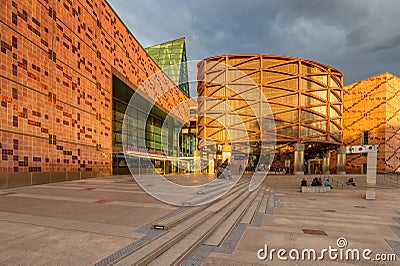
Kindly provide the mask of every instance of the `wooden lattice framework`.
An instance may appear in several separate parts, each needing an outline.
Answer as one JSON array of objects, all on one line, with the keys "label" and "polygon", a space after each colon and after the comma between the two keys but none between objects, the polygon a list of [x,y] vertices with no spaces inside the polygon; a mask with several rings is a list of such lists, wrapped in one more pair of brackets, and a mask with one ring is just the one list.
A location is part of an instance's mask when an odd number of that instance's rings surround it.
[{"label": "wooden lattice framework", "polygon": [[[254,112],[249,111],[249,105],[256,105],[257,101],[244,103],[242,96],[229,89],[233,86],[249,86],[247,92],[257,95],[262,92],[267,99],[275,120],[277,144],[306,143],[306,147],[321,148],[330,148],[341,145],[342,139],[342,108],[343,86],[343,74],[330,66],[307,60],[285,56],[269,55],[260,55],[226,55],[211,57],[203,60],[198,66],[198,79],[197,90],[198,96],[210,97],[214,98],[199,103],[198,135],[199,139],[212,138],[214,142],[222,144],[233,143],[235,139],[228,139],[227,130],[215,119],[208,119],[200,114],[219,113],[221,117],[226,116],[226,108],[219,108],[223,104],[229,106],[241,116],[248,132],[250,142],[260,141],[260,133]],[[256,88],[250,84],[242,84],[234,77],[241,75],[231,74],[231,67],[241,71],[254,82]],[[222,67],[217,63],[226,64],[226,68]],[[258,109],[261,115],[264,110]]]}]

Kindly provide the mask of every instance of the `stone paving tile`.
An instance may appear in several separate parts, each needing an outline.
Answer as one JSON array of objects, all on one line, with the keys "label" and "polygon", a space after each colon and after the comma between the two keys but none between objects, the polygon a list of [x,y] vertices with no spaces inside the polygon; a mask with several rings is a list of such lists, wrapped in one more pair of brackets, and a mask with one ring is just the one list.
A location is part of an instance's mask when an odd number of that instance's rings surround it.
[{"label": "stone paving tile", "polygon": [[[177,209],[160,217],[155,220],[148,223],[136,229],[135,232],[139,233],[148,234],[153,232],[154,231],[151,227],[153,224],[178,214],[179,213],[190,207],[181,207]],[[157,231],[164,231],[162,230],[156,230]]]},{"label": "stone paving tile", "polygon": [[15,197],[34,198],[38,199],[57,200],[67,201],[80,202],[84,202],[91,203],[95,202],[100,199],[79,198],[79,197],[60,196],[46,195],[39,194],[19,193],[14,193],[16,194],[12,194],[8,195],[11,197]]},{"label": "stone paving tile", "polygon": [[79,221],[72,219],[66,219],[42,216],[36,215],[32,215],[8,212],[0,212],[0,221],[11,223],[23,224],[40,226],[64,230],[71,230],[75,231],[95,233],[99,234],[115,236],[127,238],[133,238],[137,239],[143,236],[143,234],[138,232],[133,231],[134,227],[130,226],[125,226],[95,222]]}]

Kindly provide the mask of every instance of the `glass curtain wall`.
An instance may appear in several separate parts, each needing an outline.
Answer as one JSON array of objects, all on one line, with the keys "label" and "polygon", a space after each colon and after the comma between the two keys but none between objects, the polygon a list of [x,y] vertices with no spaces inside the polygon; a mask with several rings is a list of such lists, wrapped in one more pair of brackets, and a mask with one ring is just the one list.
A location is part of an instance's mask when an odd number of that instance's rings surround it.
[{"label": "glass curtain wall", "polygon": [[189,96],[188,72],[187,67],[187,60],[186,51],[185,38],[181,38],[175,40],[156,45],[146,48],[146,50],[150,56],[160,67],[169,77],[180,89],[184,93]]},{"label": "glass curtain wall", "polygon": [[[179,157],[186,156],[192,156],[195,148],[189,144],[195,140],[195,137],[185,134],[186,128],[180,128],[180,124],[178,120],[171,118],[166,118],[167,114],[160,109],[154,106],[148,116],[143,112],[145,105],[151,104],[144,98],[134,107],[128,106],[134,90],[127,85],[117,77],[113,76],[113,90],[112,123],[113,171],[114,174],[128,174],[129,170],[123,154],[122,133],[123,123],[125,115],[129,115],[129,119],[133,120],[129,125],[127,139],[130,147],[135,151],[138,156],[134,159],[137,163],[137,167],[133,167],[133,172],[139,174],[153,174],[153,166],[145,164],[145,160],[140,160],[140,157],[146,156],[147,152],[155,158],[151,160],[156,170],[160,173],[165,174],[179,171]],[[145,146],[141,146],[143,142],[138,139],[138,131],[145,128]],[[170,162],[166,161],[166,155],[178,158]],[[129,112],[125,111],[130,108]]]}]

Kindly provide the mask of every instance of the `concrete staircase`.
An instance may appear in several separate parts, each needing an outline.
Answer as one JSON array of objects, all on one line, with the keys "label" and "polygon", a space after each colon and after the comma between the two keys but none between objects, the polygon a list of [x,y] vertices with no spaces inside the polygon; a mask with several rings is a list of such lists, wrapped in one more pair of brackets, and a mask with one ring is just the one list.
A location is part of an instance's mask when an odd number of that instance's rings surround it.
[{"label": "concrete staircase", "polygon": [[[249,179],[243,179],[225,195],[221,198],[208,204],[187,208],[171,216],[151,224],[151,230],[166,232],[158,237],[150,241],[131,253],[113,257],[114,261],[100,261],[95,265],[179,265],[195,251],[201,246],[219,247],[230,233],[239,223],[251,226],[261,226],[264,215],[273,212],[276,202],[273,190],[263,185],[251,193],[248,190]],[[209,194],[217,193],[214,186],[203,191],[200,195],[204,195],[201,200]],[[194,205],[198,199],[194,198],[188,205]]]}]

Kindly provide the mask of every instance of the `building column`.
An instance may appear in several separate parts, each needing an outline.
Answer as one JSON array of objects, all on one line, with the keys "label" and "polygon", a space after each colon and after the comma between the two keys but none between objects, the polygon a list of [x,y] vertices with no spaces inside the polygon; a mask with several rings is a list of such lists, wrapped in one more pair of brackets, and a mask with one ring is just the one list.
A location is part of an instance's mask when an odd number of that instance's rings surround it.
[{"label": "building column", "polygon": [[345,175],[346,173],[346,147],[341,147],[337,149],[337,158],[336,173],[340,175]]},{"label": "building column", "polygon": [[304,175],[304,155],[305,145],[300,143],[296,143],[294,146],[294,174],[297,175]]},{"label": "building column", "polygon": [[215,170],[214,158],[215,154],[213,153],[209,154],[208,155],[208,173],[210,174],[214,174]]},{"label": "building column", "polygon": [[201,163],[200,152],[199,150],[195,150],[194,153],[193,170],[194,173],[196,174],[200,174],[201,172]]},{"label": "building column", "polygon": [[376,179],[377,159],[377,151],[371,151],[373,152],[368,152],[367,159],[367,184],[366,199],[369,200],[375,200],[376,198]]},{"label": "building column", "polygon": [[322,168],[323,174],[330,174],[330,152],[328,151],[329,152],[325,152],[323,155]]}]

